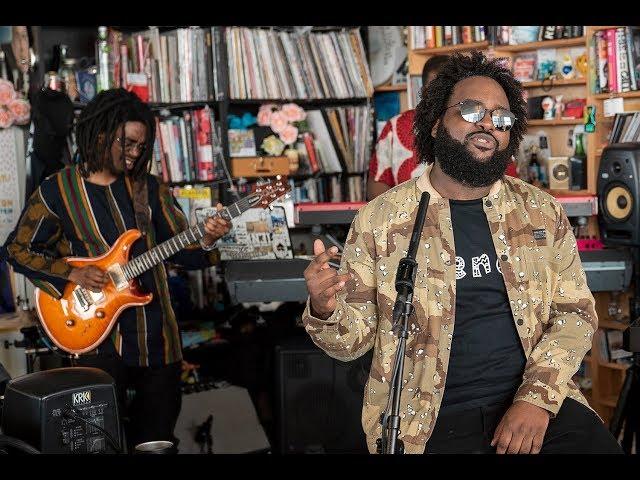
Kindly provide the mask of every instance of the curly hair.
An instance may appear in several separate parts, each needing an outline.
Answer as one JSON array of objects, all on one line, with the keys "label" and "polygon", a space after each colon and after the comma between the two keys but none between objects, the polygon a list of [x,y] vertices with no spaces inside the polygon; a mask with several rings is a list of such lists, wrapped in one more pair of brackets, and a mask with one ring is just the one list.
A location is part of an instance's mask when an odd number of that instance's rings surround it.
[{"label": "curly hair", "polygon": [[118,133],[119,128],[126,122],[142,122],[146,127],[145,149],[137,160],[131,172],[131,176],[135,179],[139,178],[150,169],[150,159],[152,154],[155,138],[155,121],[150,108],[133,93],[121,88],[102,91],[88,103],[81,113],[76,126],[76,139],[77,147],[76,158],[79,163],[80,172],[85,177],[94,172],[101,171],[107,167],[106,162],[113,161],[108,153]]},{"label": "curly hair", "polygon": [[515,153],[527,128],[527,106],[523,96],[524,91],[520,82],[515,79],[509,70],[500,65],[499,60],[495,59],[489,60],[485,55],[478,51],[472,51],[470,55],[456,53],[450,56],[448,61],[442,65],[439,74],[432,80],[427,89],[423,87],[421,100],[416,108],[413,128],[415,136],[414,144],[419,158],[422,162],[430,163],[434,161],[433,149],[434,145],[434,139],[431,134],[433,127],[444,112],[456,84],[466,78],[474,76],[483,76],[488,77],[498,82],[506,94],[510,109],[518,119],[510,131],[510,139],[508,148]]}]

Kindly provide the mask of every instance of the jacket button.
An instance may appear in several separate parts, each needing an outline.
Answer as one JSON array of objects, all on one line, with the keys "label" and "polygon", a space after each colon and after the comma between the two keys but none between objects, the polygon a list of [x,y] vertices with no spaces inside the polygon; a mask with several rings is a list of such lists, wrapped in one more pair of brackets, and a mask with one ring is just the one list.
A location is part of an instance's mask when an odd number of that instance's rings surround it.
[{"label": "jacket button", "polygon": [[489,200],[487,200],[485,204],[488,207],[492,207],[492,202]]},{"label": "jacket button", "polygon": [[522,319],[520,318],[521,319],[517,319],[517,324],[519,325],[523,325],[523,323],[524,323]]},{"label": "jacket button", "polygon": [[508,256],[504,254],[501,255],[501,260],[506,261],[508,260]]}]

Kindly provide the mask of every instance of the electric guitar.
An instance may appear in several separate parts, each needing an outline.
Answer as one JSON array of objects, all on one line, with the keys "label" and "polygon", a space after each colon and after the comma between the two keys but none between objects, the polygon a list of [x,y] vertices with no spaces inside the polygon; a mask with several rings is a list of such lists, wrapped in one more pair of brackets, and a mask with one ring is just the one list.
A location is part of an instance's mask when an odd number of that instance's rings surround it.
[{"label": "electric guitar", "polygon": [[[94,349],[105,339],[112,329],[122,311],[129,307],[146,305],[152,301],[154,294],[142,292],[136,278],[186,247],[205,237],[204,222],[201,222],[142,254],[130,260],[131,245],[143,235],[136,229],[130,229],[119,237],[109,251],[98,257],[93,258],[69,257],[64,260],[73,267],[94,266],[107,273],[107,285],[99,292],[94,292],[72,283],[68,283],[61,298],[57,299],[38,288],[35,289],[35,301],[38,315],[46,333],[59,348],[69,353],[77,355]],[[286,179],[278,176],[276,180],[257,186],[254,191],[237,202],[218,212],[213,209],[212,216],[219,214],[227,220],[231,220],[250,208],[265,208],[289,191],[290,187]]]}]

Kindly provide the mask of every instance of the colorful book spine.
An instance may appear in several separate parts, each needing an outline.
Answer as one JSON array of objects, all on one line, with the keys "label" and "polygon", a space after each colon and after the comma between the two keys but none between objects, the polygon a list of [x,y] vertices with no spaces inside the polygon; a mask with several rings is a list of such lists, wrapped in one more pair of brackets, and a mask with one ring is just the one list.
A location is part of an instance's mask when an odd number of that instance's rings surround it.
[{"label": "colorful book spine", "polygon": [[610,87],[610,92],[618,92],[617,70],[616,47],[616,40],[615,29],[606,29],[607,47],[607,55],[608,75],[608,79]]}]

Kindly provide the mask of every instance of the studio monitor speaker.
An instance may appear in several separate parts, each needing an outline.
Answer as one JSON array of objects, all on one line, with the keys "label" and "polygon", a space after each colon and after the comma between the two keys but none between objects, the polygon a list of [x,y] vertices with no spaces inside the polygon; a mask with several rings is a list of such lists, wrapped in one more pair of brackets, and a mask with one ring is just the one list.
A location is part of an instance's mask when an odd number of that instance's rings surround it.
[{"label": "studio monitor speaker", "polygon": [[640,245],[640,213],[638,203],[639,196],[640,144],[636,143],[611,144],[603,149],[597,181],[597,187],[599,206],[599,221],[602,240],[606,245],[617,245],[636,246]]}]

